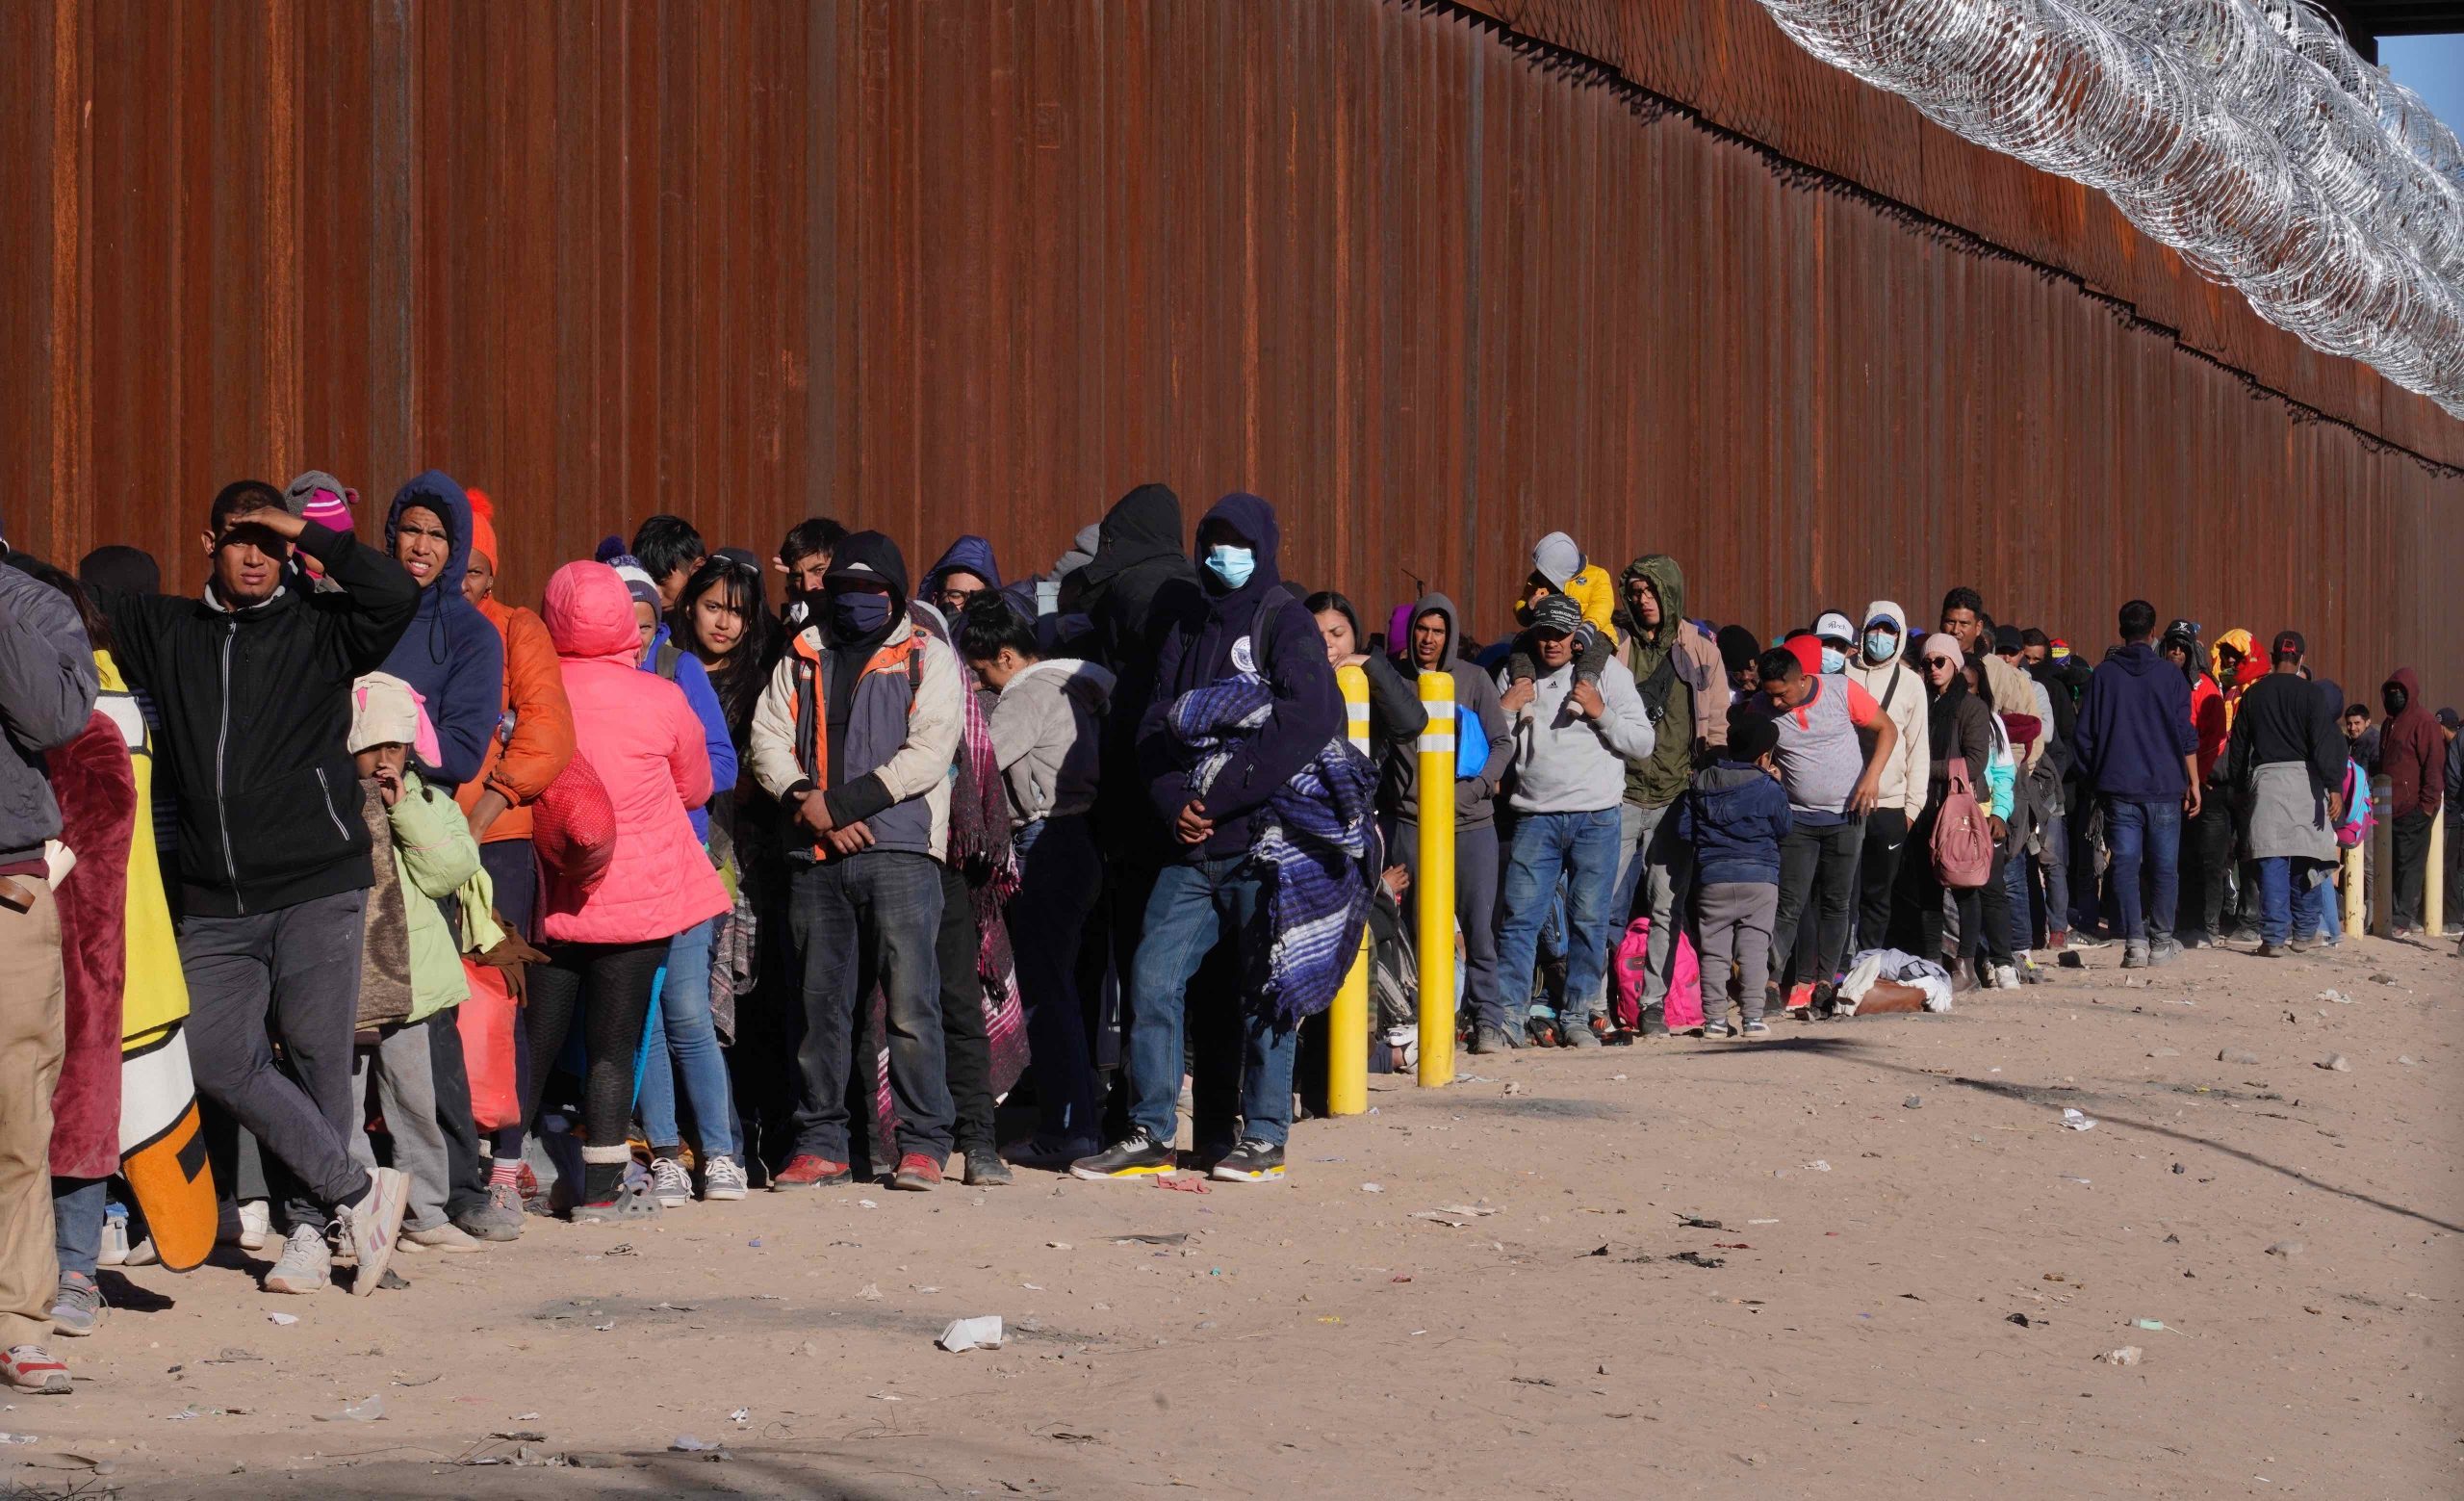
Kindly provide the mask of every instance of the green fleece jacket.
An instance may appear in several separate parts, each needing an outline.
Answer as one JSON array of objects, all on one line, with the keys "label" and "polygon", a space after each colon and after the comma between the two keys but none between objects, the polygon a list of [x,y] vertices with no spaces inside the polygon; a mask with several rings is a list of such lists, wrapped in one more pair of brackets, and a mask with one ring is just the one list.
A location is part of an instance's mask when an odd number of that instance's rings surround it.
[{"label": "green fleece jacket", "polygon": [[[404,769],[404,791],[388,813],[398,873],[407,917],[413,1005],[406,1022],[414,1023],[470,997],[460,958],[461,946],[437,901],[456,894],[482,877],[478,848],[454,800],[424,785],[414,770]],[[471,896],[465,893],[464,908],[471,906]]]},{"label": "green fleece jacket", "polygon": [[1669,672],[1666,697],[1655,707],[1648,685],[1676,649],[1684,622],[1685,583],[1676,559],[1656,553],[1634,558],[1621,576],[1621,586],[1638,578],[1649,580],[1660,604],[1660,623],[1648,632],[1636,621],[1625,640],[1626,660],[1648,710],[1656,710],[1654,749],[1647,758],[1628,763],[1625,801],[1646,809],[1669,806],[1687,789],[1694,772],[1692,750],[1695,727],[1694,694],[1681,671]]}]

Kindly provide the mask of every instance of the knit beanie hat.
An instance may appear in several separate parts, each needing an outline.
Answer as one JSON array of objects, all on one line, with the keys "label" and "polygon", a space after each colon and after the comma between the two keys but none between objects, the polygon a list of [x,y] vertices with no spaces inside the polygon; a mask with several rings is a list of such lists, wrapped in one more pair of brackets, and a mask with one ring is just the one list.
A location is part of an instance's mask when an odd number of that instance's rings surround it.
[{"label": "knit beanie hat", "polygon": [[308,471],[294,479],[285,491],[285,505],[292,513],[334,531],[347,533],[353,531],[352,514],[358,502],[358,494],[330,474],[322,471]]},{"label": "knit beanie hat", "polygon": [[1964,658],[1957,638],[1947,632],[1935,632],[1925,636],[1920,652],[1920,660],[1944,659],[1956,667],[1964,665]]},{"label": "knit beanie hat", "polygon": [[661,608],[661,601],[655,584],[638,559],[629,554],[619,554],[606,560],[625,583],[633,602],[649,604],[655,611]]},{"label": "knit beanie hat", "polygon": [[497,535],[493,524],[493,503],[485,491],[470,486],[465,492],[472,513],[473,538],[471,549],[472,554],[485,558],[491,570],[500,569],[500,563]]}]

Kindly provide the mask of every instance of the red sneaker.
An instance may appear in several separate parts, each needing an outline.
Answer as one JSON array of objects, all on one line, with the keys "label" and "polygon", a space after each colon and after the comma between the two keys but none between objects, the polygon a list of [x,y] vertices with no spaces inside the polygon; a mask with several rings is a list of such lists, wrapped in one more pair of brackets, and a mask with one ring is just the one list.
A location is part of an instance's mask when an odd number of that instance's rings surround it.
[{"label": "red sneaker", "polygon": [[0,1352],[0,1389],[25,1394],[66,1395],[73,1390],[67,1367],[51,1358],[39,1345],[22,1344]]},{"label": "red sneaker", "polygon": [[1804,982],[1792,987],[1784,1006],[1787,1011],[1801,1011],[1809,1008],[1811,1004],[1814,988],[1812,982]]},{"label": "red sneaker", "polygon": [[894,1189],[912,1191],[930,1191],[943,1184],[943,1171],[939,1161],[921,1153],[902,1154],[889,1185]]},{"label": "red sneaker", "polygon": [[2057,952],[2066,949],[2069,944],[2069,934],[2067,929],[2055,928],[2048,931],[2046,947]]},{"label": "red sneaker", "polygon": [[848,1164],[809,1153],[798,1153],[771,1179],[770,1188],[775,1192],[846,1183],[853,1179]]}]

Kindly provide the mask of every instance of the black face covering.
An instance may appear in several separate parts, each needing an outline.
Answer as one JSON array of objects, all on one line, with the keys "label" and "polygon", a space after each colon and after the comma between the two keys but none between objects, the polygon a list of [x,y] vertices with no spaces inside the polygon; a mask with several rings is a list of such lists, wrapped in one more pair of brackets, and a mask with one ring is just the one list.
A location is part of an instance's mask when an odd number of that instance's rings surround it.
[{"label": "black face covering", "polygon": [[2383,704],[2387,714],[2391,719],[2401,713],[2409,703],[2408,695],[2402,687],[2391,685],[2382,688]]}]

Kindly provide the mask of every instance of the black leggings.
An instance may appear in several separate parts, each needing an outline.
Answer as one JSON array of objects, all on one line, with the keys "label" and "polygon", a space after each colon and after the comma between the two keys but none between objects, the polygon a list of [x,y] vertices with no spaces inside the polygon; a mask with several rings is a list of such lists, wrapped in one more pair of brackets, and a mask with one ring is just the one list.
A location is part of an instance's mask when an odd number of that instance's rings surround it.
[{"label": "black leggings", "polygon": [[584,1096],[585,1175],[580,1203],[603,1203],[612,1198],[629,1156],[628,1134],[633,1104],[636,1065],[656,974],[668,956],[669,941],[664,938],[631,945],[550,944],[550,965],[530,968],[526,979],[526,1026],[533,1068],[524,1085],[523,1119],[527,1123],[538,1109],[546,1083],[578,1013],[581,1013],[588,1063]]}]

